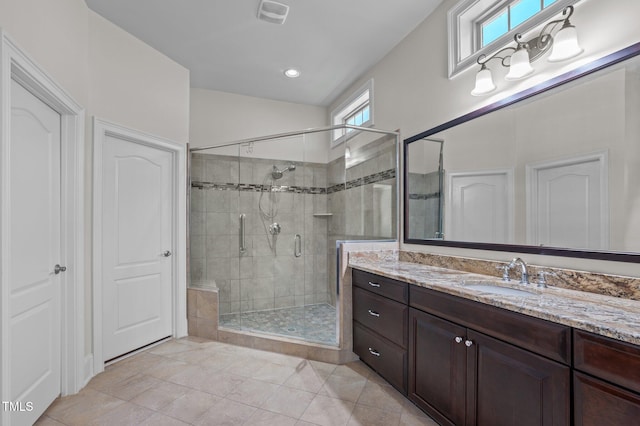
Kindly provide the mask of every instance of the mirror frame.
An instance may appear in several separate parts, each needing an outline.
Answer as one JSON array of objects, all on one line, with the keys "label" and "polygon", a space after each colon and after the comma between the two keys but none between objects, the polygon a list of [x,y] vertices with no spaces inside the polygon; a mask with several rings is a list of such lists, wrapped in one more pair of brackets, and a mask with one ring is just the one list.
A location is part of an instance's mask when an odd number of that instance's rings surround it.
[{"label": "mirror frame", "polygon": [[640,253],[601,251],[542,246],[472,242],[430,239],[416,239],[406,238],[409,233],[408,206],[408,193],[407,189],[408,175],[407,158],[409,144],[423,139],[458,125],[506,107],[539,94],[543,93],[631,58],[640,55],[640,42],[639,42],[571,71],[546,81],[538,85],[520,92],[440,125],[408,138],[404,140],[403,154],[404,158],[403,185],[404,196],[403,215],[404,219],[403,240],[405,244],[431,245],[483,250],[512,252],[554,256],[594,259],[623,262],[640,263]]}]

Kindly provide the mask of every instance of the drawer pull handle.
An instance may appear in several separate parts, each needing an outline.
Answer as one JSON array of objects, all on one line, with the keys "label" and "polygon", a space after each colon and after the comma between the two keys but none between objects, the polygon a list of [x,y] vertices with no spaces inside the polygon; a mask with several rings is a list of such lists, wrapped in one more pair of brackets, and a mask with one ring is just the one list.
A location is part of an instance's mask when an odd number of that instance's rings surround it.
[{"label": "drawer pull handle", "polygon": [[380,356],[380,353],[378,352],[374,349],[370,347],[368,349],[371,354],[378,357]]},{"label": "drawer pull handle", "polygon": [[372,316],[376,317],[380,317],[380,314],[374,311],[370,310],[368,310],[368,313]]},{"label": "drawer pull handle", "polygon": [[461,343],[463,340],[463,338],[459,336],[455,337],[455,342],[457,343]]},{"label": "drawer pull handle", "polygon": [[467,347],[471,347],[473,345],[473,341],[471,340],[467,340],[466,339],[465,344]]},{"label": "drawer pull handle", "polygon": [[376,287],[377,288],[381,287],[380,284],[371,282],[369,280],[368,284],[372,287]]}]

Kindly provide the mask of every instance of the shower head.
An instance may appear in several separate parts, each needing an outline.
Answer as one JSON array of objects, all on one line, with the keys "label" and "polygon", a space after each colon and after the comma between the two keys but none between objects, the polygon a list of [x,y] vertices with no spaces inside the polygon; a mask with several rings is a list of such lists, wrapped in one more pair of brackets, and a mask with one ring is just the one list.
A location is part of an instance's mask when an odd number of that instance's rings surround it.
[{"label": "shower head", "polygon": [[274,164],[271,174],[273,179],[279,179],[283,177],[283,172],[293,171],[296,169],[296,165],[292,163],[290,165],[281,170],[279,170]]}]

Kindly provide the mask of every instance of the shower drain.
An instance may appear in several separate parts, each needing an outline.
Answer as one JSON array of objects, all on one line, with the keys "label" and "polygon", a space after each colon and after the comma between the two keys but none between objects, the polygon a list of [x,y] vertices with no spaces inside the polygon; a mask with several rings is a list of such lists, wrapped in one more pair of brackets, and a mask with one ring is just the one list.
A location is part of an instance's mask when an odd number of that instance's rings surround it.
[{"label": "shower drain", "polygon": [[298,330],[294,327],[288,327],[287,330],[289,332],[294,332]]}]

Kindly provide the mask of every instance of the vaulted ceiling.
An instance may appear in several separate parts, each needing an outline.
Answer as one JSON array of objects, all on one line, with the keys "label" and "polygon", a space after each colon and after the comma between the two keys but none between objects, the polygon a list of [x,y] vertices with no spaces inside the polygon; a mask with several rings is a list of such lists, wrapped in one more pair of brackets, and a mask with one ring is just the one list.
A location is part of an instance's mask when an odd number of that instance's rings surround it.
[{"label": "vaulted ceiling", "polygon": [[[256,18],[260,0],[86,0],[87,5],[93,10],[190,70],[192,87],[216,90],[265,98],[312,105],[328,105],[367,70],[381,59],[431,13],[442,0],[275,0],[290,6],[289,13],[283,25],[269,23]],[[301,70],[301,76],[295,79],[286,78],[282,72],[291,66]]]}]

